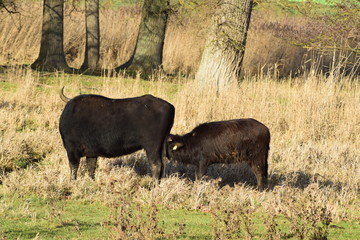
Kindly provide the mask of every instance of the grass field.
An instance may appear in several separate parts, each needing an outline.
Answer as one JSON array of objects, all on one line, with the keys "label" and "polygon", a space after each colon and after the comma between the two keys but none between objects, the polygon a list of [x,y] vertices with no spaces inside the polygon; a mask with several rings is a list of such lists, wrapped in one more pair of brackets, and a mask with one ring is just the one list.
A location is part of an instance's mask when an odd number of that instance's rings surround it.
[{"label": "grass field", "polygon": [[[170,16],[164,48],[164,70],[172,76],[160,73],[145,81],[137,78],[131,79],[121,75],[114,77],[38,72],[20,64],[31,64],[37,57],[40,41],[42,1],[31,1],[18,3],[21,14],[11,15],[1,12],[0,39],[0,239],[337,239],[360,239],[360,111],[359,46],[358,18],[346,9],[339,9],[345,14],[332,25],[322,19],[313,19],[285,10],[286,6],[269,3],[259,4],[253,12],[243,67],[243,80],[220,95],[213,90],[199,86],[192,79],[200,60],[210,13],[200,14],[200,10]],[[269,162],[269,190],[262,192],[256,191],[256,178],[245,164],[212,165],[207,171],[208,181],[194,181],[194,168],[171,162],[166,163],[167,177],[156,186],[150,176],[150,169],[143,151],[112,159],[100,159],[94,182],[87,177],[82,166],[79,179],[75,182],[70,181],[68,162],[58,129],[58,123],[64,104],[59,97],[59,90],[66,85],[65,94],[70,97],[85,93],[91,93],[120,98],[151,94],[171,102],[177,109],[172,133],[184,134],[202,122],[240,118],[255,118],[269,127],[271,134]],[[101,63],[104,68],[119,66],[129,58],[135,43],[141,10],[140,5],[133,5],[134,1],[104,1],[101,10]],[[74,11],[66,4],[65,17],[64,47],[68,64],[75,68],[80,66],[83,58],[84,34],[83,11]],[[325,40],[335,35],[341,44],[330,51],[325,50],[329,41],[317,41],[319,31]],[[315,39],[318,49],[302,48],[304,43]]]},{"label": "grass field", "polygon": [[[35,196],[27,196],[23,197],[16,196],[12,199],[4,198],[3,201],[12,202],[11,210],[6,210],[7,217],[2,221],[2,233],[5,239],[31,239],[35,238],[44,239],[107,239],[116,237],[116,222],[111,214],[112,209],[105,205],[97,202],[93,203],[81,200],[64,200],[60,203],[50,203],[49,199],[39,198]],[[213,225],[211,215],[198,210],[185,210],[180,208],[173,210],[163,209],[159,206],[159,211],[157,217],[159,226],[163,231],[162,235],[167,239],[171,238],[182,239],[213,239]],[[357,239],[360,227],[357,221],[342,221],[330,225],[328,237],[331,239]],[[254,217],[254,239],[265,239],[268,233],[265,225],[262,221],[262,216],[259,214]],[[284,218],[279,218],[278,222],[279,226],[279,231],[283,232],[284,238],[291,239],[296,239],[296,237],[285,233],[289,231],[289,222]],[[242,239],[245,235],[240,235]]]},{"label": "grass field", "polygon": [[[0,190],[0,237],[6,239],[104,239],[286,239],[319,239],[324,236],[330,239],[357,239],[359,234],[360,208],[359,194],[360,148],[360,99],[359,82],[343,77],[337,81],[320,75],[281,81],[274,80],[269,76],[247,79],[224,94],[218,96],[210,89],[201,89],[190,79],[177,78],[170,81],[163,76],[157,76],[158,81],[147,81],[117,77],[95,77],[54,73],[41,73],[25,68],[2,69],[0,85],[0,167],[2,172]],[[168,176],[158,185],[153,185],[148,164],[143,152],[115,159],[100,159],[94,182],[84,175],[75,182],[69,182],[69,169],[65,152],[58,131],[58,119],[64,105],[57,93],[64,84],[66,96],[72,97],[81,93],[94,93],[118,98],[134,96],[150,93],[170,101],[176,108],[175,123],[172,132],[181,134],[189,131],[199,123],[207,121],[251,117],[258,119],[269,127],[272,135],[269,163],[269,190],[264,192],[255,191],[255,178],[245,165],[211,166],[208,171],[209,181],[193,182],[195,169],[180,164],[167,163]]]}]

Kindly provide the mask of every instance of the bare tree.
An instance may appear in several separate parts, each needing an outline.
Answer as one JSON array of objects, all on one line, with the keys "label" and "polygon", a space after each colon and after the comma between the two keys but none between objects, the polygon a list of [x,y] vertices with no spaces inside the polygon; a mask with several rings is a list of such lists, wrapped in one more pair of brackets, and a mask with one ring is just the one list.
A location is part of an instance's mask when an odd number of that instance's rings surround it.
[{"label": "bare tree", "polygon": [[219,7],[213,17],[213,22],[206,43],[198,71],[197,72],[195,77],[198,82],[209,87],[215,87],[217,91],[221,91],[233,83],[236,83],[239,79],[243,59],[244,55],[248,28],[249,26],[253,1],[251,0],[221,0]]},{"label": "bare tree", "polygon": [[65,58],[63,47],[63,18],[64,0],[44,0],[43,7],[43,17],[42,32],[40,50],[39,56],[31,66],[32,68],[46,70],[48,71],[61,70],[69,71],[70,69],[67,64]]},{"label": "bare tree", "polygon": [[161,67],[163,54],[163,47],[168,16],[169,0],[145,0],[143,5],[141,22],[135,48],[130,60],[116,69],[116,71],[124,69],[141,72],[142,74],[149,75],[153,73],[153,71]]},{"label": "bare tree", "polygon": [[85,56],[84,61],[81,67],[84,70],[89,69],[94,70],[99,68],[100,48],[100,37],[99,14],[99,0],[85,0],[85,10],[86,32],[86,37]]}]

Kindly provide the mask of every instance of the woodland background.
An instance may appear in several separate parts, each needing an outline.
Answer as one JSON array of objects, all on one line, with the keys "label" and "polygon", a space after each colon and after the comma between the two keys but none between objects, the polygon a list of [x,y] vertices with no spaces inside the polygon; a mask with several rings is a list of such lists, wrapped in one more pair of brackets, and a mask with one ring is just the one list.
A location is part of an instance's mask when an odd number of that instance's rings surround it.
[{"label": "woodland background", "polygon": [[[327,74],[333,69],[337,68],[340,73],[345,69],[346,74],[359,74],[359,48],[360,36],[359,9],[350,1],[342,1],[352,3],[335,8],[310,1],[305,4],[301,4],[280,0],[278,1],[260,1],[254,9],[250,24],[243,66],[244,75],[251,76],[262,74],[271,74],[278,77],[296,76],[311,71]],[[196,4],[191,1],[181,1],[180,5],[173,1],[172,6],[174,10],[170,17],[167,28],[163,56],[163,66],[166,73],[192,76],[196,73],[204,46],[212,12],[207,6],[214,6],[200,1]],[[101,54],[101,66],[106,69],[110,69],[120,65],[129,59],[134,49],[141,15],[141,1],[102,1],[100,13]],[[31,64],[36,58],[40,47],[42,5],[42,1],[24,1],[17,3],[18,14],[2,14],[0,29],[0,64],[6,65],[27,63]],[[65,3],[64,30],[64,46],[67,62],[71,67],[79,68],[84,58],[85,34],[84,9],[83,2],[70,1]]]}]

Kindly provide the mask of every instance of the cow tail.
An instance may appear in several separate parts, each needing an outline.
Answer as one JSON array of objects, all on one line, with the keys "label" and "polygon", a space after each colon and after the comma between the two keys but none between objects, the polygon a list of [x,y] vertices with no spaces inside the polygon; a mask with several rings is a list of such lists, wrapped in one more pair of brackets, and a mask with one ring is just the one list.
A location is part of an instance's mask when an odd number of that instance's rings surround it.
[{"label": "cow tail", "polygon": [[268,151],[266,151],[264,158],[265,164],[264,162],[265,170],[266,170],[265,173],[265,177],[267,180],[268,176]]},{"label": "cow tail", "polygon": [[166,171],[166,165],[167,160],[164,158],[168,158],[166,149],[167,141],[168,137],[170,136],[170,132],[173,126],[175,114],[175,108],[173,105],[169,104],[170,107],[169,112],[168,121],[169,119],[168,129],[167,127],[165,137],[163,141],[162,152],[162,158],[163,172],[163,176],[161,177],[165,177]]},{"label": "cow tail", "polygon": [[171,130],[173,126],[175,114],[175,107],[173,105],[169,104],[170,108],[168,119],[171,119],[171,121],[169,125],[168,124],[168,129],[167,129],[165,138],[163,142],[163,158],[166,157],[166,158],[168,157],[167,155],[166,148],[167,140],[170,135]]}]

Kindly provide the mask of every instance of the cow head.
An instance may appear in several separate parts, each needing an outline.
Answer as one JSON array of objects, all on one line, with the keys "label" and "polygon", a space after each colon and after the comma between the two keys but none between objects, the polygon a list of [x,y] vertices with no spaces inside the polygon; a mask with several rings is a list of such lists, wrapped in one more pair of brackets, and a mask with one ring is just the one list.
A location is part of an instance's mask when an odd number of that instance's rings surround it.
[{"label": "cow head", "polygon": [[174,152],[177,151],[184,146],[184,143],[181,136],[177,135],[174,135],[170,134],[167,139],[166,142],[166,155],[168,159],[173,160]]}]

